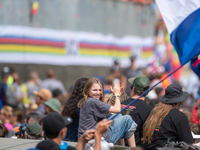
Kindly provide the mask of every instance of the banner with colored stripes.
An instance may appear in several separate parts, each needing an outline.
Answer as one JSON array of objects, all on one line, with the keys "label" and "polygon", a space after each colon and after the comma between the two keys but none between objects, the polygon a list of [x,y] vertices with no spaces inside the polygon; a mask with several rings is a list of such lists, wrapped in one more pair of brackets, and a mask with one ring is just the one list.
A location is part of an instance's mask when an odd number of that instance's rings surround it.
[{"label": "banner with colored stripes", "polygon": [[147,61],[153,56],[154,48],[154,41],[152,37],[143,38],[139,37],[127,36],[122,38],[118,38],[112,35],[104,35],[99,33],[79,32],[75,32],[63,30],[55,30],[43,28],[36,28],[17,26],[0,26],[0,63],[27,63],[40,64],[63,65],[78,65],[101,66],[111,66],[114,59],[118,59],[122,67],[127,67],[129,64],[129,57],[132,55],[137,55],[139,62],[143,61],[142,66],[149,62]]}]

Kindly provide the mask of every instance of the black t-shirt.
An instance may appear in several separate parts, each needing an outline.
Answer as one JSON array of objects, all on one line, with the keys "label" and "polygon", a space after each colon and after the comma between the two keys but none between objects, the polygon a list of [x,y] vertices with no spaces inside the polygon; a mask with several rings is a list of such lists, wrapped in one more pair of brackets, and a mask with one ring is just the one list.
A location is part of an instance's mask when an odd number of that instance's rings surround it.
[{"label": "black t-shirt", "polygon": [[152,138],[151,143],[150,145],[145,145],[145,150],[153,150],[159,147],[163,147],[165,141],[166,143],[167,139],[171,139],[171,141],[179,141],[177,142],[183,141],[189,144],[191,144],[194,142],[193,139],[189,125],[188,120],[184,113],[181,112],[177,109],[172,109],[166,116],[163,120],[159,128],[158,126],[154,131],[154,134]]},{"label": "black t-shirt", "polygon": [[68,146],[67,150],[77,150],[75,147],[69,146]]},{"label": "black t-shirt", "polygon": [[[152,109],[152,107],[144,101],[139,99],[140,100],[138,100],[130,106],[124,111],[123,110],[122,115],[130,115],[132,118],[137,124],[138,125],[136,130],[135,133],[135,138],[136,144],[137,146],[141,145],[141,139],[143,136],[143,125],[145,122]],[[126,100],[121,103],[121,107],[124,108],[132,101],[135,99],[132,98],[130,98]]]}]

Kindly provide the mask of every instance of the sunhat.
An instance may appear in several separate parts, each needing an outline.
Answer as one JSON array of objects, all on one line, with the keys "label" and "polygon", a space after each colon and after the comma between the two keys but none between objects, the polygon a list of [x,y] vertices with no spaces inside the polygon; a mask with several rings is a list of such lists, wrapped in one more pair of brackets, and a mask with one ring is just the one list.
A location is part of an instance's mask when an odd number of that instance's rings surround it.
[{"label": "sunhat", "polygon": [[44,102],[44,106],[45,105],[49,107],[54,111],[59,112],[61,107],[61,105],[60,101],[54,98],[53,98],[49,99],[49,100]]},{"label": "sunhat", "polygon": [[52,94],[50,90],[48,89],[43,88],[38,91],[33,91],[34,94],[40,96],[41,97],[46,101],[50,99],[51,97],[52,99]]},{"label": "sunhat", "polygon": [[184,101],[188,98],[189,94],[188,93],[183,91],[181,86],[177,84],[172,84],[168,86],[165,90],[165,95],[162,96],[159,100],[163,103],[167,104],[171,104],[180,102]]}]

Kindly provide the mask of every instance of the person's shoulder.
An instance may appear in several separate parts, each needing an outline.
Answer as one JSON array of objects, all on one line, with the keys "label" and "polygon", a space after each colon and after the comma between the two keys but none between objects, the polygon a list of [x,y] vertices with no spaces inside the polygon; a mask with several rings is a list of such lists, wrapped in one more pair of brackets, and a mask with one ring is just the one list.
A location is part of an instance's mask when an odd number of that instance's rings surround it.
[{"label": "person's shoulder", "polygon": [[51,84],[51,81],[49,79],[45,79],[43,80],[42,81],[40,87],[41,88],[48,88],[49,84]]},{"label": "person's shoulder", "polygon": [[51,80],[47,78],[47,79],[42,80],[42,83],[45,83],[50,81]]},{"label": "person's shoulder", "polygon": [[137,106],[148,109],[153,109],[153,107],[151,106],[143,100],[139,99],[138,99],[135,104],[135,105],[139,105]]},{"label": "person's shoulder", "polygon": [[184,120],[184,119],[187,120],[187,118],[185,114],[177,109],[173,108],[175,109],[170,110],[169,114],[171,118],[177,122]]},{"label": "person's shoulder", "polygon": [[185,116],[185,114],[177,109],[175,108],[171,110],[170,110],[169,114],[173,115],[174,116]]},{"label": "person's shoulder", "polygon": [[146,119],[152,110],[153,108],[148,104],[144,101],[142,100],[138,100],[131,106],[135,106],[137,111],[135,111],[135,114],[138,114],[140,117],[141,118],[144,120]]},{"label": "person's shoulder", "polygon": [[60,84],[63,84],[60,80],[56,79],[54,79],[54,82],[56,82]]},{"label": "person's shoulder", "polygon": [[68,146],[67,150],[77,150],[75,147],[69,146]]},{"label": "person's shoulder", "polygon": [[112,106],[110,105],[105,103],[98,99],[94,98],[88,98],[87,103],[86,101],[87,105],[88,105],[93,108],[99,108],[103,107]]},{"label": "person's shoulder", "polygon": [[133,98],[129,98],[121,102],[121,104],[125,104],[129,103],[133,100],[135,100]]},{"label": "person's shoulder", "polygon": [[148,102],[143,101],[143,105],[147,108],[149,109],[153,109],[153,107],[147,103]]},{"label": "person's shoulder", "polygon": [[95,102],[99,102],[101,103],[103,102],[98,99],[94,98],[88,98],[87,101],[89,103]]},{"label": "person's shoulder", "polygon": [[86,102],[89,103],[90,103],[97,100],[98,99],[92,98],[88,98]]},{"label": "person's shoulder", "polygon": [[86,105],[95,105],[97,102],[97,104],[102,101],[99,100],[94,98],[88,98],[85,104]]}]

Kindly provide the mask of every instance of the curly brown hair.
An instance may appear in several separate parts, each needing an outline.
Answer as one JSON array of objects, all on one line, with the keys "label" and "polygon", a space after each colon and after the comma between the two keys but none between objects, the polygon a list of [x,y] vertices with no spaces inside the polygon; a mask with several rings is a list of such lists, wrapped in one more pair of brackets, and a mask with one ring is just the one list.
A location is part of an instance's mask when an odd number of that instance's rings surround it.
[{"label": "curly brown hair", "polygon": [[63,115],[61,116],[66,116],[70,117],[74,120],[75,120],[77,113],[77,105],[80,100],[84,98],[83,93],[82,95],[84,87],[89,78],[83,77],[81,78],[79,78],[75,83],[74,87],[70,96],[68,100],[65,104],[63,110],[61,114]]}]

